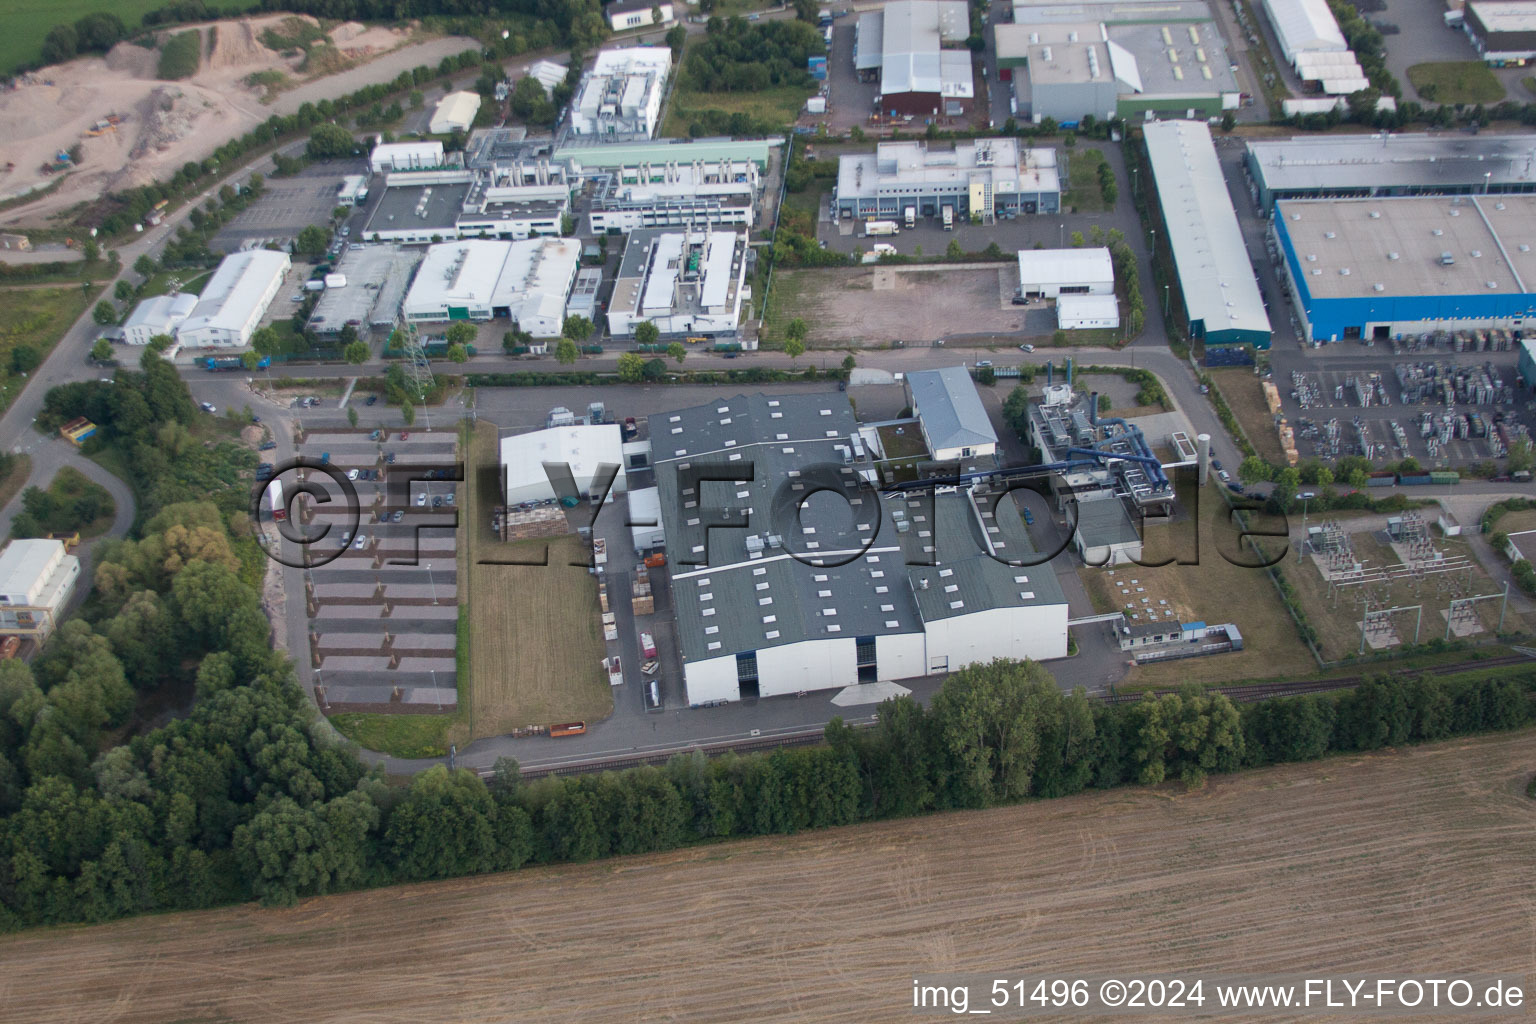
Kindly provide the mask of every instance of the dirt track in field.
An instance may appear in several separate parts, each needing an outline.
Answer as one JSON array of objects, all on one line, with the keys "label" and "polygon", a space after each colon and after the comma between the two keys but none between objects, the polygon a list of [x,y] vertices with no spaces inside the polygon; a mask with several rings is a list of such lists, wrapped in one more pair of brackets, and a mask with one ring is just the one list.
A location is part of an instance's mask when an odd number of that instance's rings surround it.
[{"label": "dirt track in field", "polygon": [[21,1021],[209,1021],[868,1022],[906,1019],[915,973],[990,969],[1011,975],[1206,972],[1308,974],[1446,972],[1522,974],[1536,984],[1536,803],[1523,794],[1536,760],[1536,733],[1529,732],[1251,773],[1215,781],[1202,791],[1124,790],[986,812],[958,814],[467,881],[405,887],[310,901],[288,912],[237,908],[0,938],[0,1017]]}]

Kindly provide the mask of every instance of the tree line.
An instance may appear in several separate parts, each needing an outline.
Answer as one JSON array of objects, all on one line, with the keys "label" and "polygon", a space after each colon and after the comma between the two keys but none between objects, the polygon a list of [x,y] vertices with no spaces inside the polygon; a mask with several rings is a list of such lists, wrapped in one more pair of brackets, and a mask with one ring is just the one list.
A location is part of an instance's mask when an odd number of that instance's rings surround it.
[{"label": "tree line", "polygon": [[727,19],[712,16],[707,24],[705,38],[693,46],[684,61],[683,70],[687,88],[700,93],[756,92],[783,85],[812,86],[807,64],[809,56],[826,54],[825,43],[815,26],[802,21],[775,21],[751,24],[741,17],[734,16]]}]

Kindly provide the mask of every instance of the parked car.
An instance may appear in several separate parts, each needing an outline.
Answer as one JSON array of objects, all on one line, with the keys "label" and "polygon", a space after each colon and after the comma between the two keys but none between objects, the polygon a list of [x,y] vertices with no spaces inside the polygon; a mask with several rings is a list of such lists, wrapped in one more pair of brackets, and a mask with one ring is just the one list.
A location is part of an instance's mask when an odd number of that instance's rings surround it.
[{"label": "parked car", "polygon": [[341,537],[341,546],[345,547],[352,541],[352,535],[351,531],[344,531]]},{"label": "parked car", "polygon": [[264,451],[273,450],[277,447],[277,443],[274,441],[265,441],[259,446],[259,450]]},{"label": "parked car", "polygon": [[359,470],[354,468],[347,471],[347,477],[349,481],[356,481],[359,477]]},{"label": "parked car", "polygon": [[434,495],[432,499],[432,507],[441,507],[443,503],[443,497],[440,495]]},{"label": "parked car", "polygon": [[423,492],[417,495],[416,500],[416,506],[425,506],[427,502],[427,494]]},{"label": "parked car", "polygon": [[1019,347],[1020,350],[1027,353],[1033,353],[1036,347],[1032,344],[1021,344]]},{"label": "parked car", "polygon": [[1219,472],[1223,470],[1223,466],[1220,460],[1213,457],[1210,461],[1211,467]]},{"label": "parked car", "polygon": [[385,454],[385,460],[386,464],[393,464],[395,461],[395,454],[392,452],[390,452]]},{"label": "parked car", "polygon": [[361,549],[366,545],[367,539],[366,535],[360,535],[356,539],[353,544],[354,549]]},{"label": "parked car", "polygon": [[978,368],[989,368],[993,366],[992,360],[978,360],[975,365]]},{"label": "parked car", "polygon": [[370,394],[365,401],[365,405],[370,406],[374,405],[378,401],[378,396],[374,394]]},{"label": "parked car", "polygon": [[1031,511],[1026,507],[1022,512],[1023,518],[1027,525],[1033,525],[1034,520]]},{"label": "parked car", "polygon": [[450,491],[445,497],[445,504],[449,506],[454,506],[456,503],[456,496],[454,492]]},{"label": "parked car", "polygon": [[404,514],[403,510],[395,510],[390,517],[390,521],[393,523],[398,523],[402,521]]},{"label": "parked car", "polygon": [[400,435],[400,441],[408,441],[410,437],[409,431],[402,431]]},{"label": "parked car", "polygon": [[200,409],[206,413],[213,414],[217,414],[217,408],[213,405],[207,402],[202,402],[200,405]]},{"label": "parked car", "polygon": [[1018,306],[1025,306],[1030,305],[1031,301],[1028,297],[1017,295],[1011,297],[1011,304]]},{"label": "parked car", "polygon": [[1223,470],[1218,470],[1218,477],[1224,482],[1230,482],[1231,478],[1227,471]]}]

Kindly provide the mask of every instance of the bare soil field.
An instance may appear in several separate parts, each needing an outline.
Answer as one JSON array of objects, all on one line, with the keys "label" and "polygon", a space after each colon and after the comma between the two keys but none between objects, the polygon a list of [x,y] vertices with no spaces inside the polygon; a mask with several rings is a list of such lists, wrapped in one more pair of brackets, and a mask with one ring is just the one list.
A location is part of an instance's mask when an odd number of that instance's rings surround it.
[{"label": "bare soil field", "polygon": [[[0,223],[35,225],[50,215],[108,192],[167,178],[186,162],[202,159],[227,140],[237,136],[276,113],[290,114],[304,101],[339,95],[372,81],[390,80],[402,70],[424,63],[435,66],[442,56],[475,45],[472,40],[440,39],[413,46],[414,28],[365,27],[351,22],[334,27],[329,35],[349,71],[305,82],[302,50],[285,57],[261,43],[263,29],[279,26],[291,14],[215,22],[197,29],[205,35],[200,72],[181,82],[157,80],[158,51],[124,42],[102,57],[84,58],[19,76],[15,88],[0,93],[0,137],[6,141],[5,161],[0,162],[0,200],[53,180],[40,167],[77,143],[83,148],[80,169],[68,173],[63,185],[37,201],[5,211]],[[264,105],[265,88],[250,83],[251,75],[266,71],[282,72],[299,85]],[[96,137],[86,132],[113,113],[125,119],[121,125]]]},{"label": "bare soil field", "polygon": [[[10,1018],[32,1022],[295,1021],[786,1022],[828,1024],[908,1019],[912,978],[922,973],[994,971],[1013,977],[1210,973],[1284,976],[1479,973],[1536,976],[1531,923],[1536,914],[1536,804],[1523,793],[1533,767],[1533,732],[1524,732],[1213,778],[1203,790],[1127,789],[981,812],[959,813],[605,862],[313,899],[289,911],[234,908],[0,937],[1,991]],[[1254,1019],[1212,1011],[1210,1021]]]},{"label": "bare soil field", "polygon": [[[600,664],[607,651],[602,637],[596,580],[585,568],[591,552],[575,533],[550,539],[503,543],[490,529],[497,474],[483,471],[497,464],[497,426],[482,420],[469,446],[468,544],[461,548],[459,571],[467,579],[470,629],[468,704],[471,738],[502,735],[519,728],[576,720],[597,721],[613,713],[612,690]],[[547,564],[484,564],[489,561],[537,563],[547,559]]]},{"label": "bare soil field", "polygon": [[895,341],[926,345],[932,341],[958,335],[1017,332],[1023,329],[1025,308],[1011,306],[1008,299],[1017,281],[1011,264],[1000,264],[997,268],[971,269],[876,267],[818,269],[781,272],[775,280],[770,332],[781,337],[784,324],[797,315],[808,325],[809,346],[882,345]]}]

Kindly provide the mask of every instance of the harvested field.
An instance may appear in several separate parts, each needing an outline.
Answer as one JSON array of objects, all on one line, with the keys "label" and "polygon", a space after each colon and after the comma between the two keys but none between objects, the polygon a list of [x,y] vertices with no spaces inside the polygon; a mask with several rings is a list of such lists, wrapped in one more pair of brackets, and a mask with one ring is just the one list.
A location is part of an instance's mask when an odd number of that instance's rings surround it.
[{"label": "harvested field", "polygon": [[896,341],[925,345],[950,336],[1013,333],[1023,329],[1025,308],[1011,306],[1008,299],[1018,281],[1012,263],[981,269],[950,269],[941,266],[830,268],[779,272],[775,277],[768,334],[781,337],[784,325],[797,315],[810,327],[807,342],[811,346],[881,345]]},{"label": "harvested field", "polygon": [[[1523,792],[1532,771],[1532,731],[1212,778],[1203,790],[1127,789],[981,812],[959,813],[477,879],[411,886],[312,900],[290,910],[239,908],[152,917],[95,927],[42,929],[0,939],[8,1012],[27,1022],[137,1021],[580,1022],[867,1022],[909,1019],[912,977],[925,972],[994,971],[1020,976],[1191,974],[1446,976],[1441,972],[1536,976],[1530,879],[1536,868],[1536,804]],[[1208,1002],[1209,1020],[1254,1020],[1216,1012]],[[1024,1013],[1009,1020],[1064,1019]],[[1426,1013],[1416,1021],[1461,1019]]]},{"label": "harvested field", "polygon": [[[490,530],[493,506],[497,504],[497,426],[481,420],[469,444],[466,544],[461,546],[459,573],[466,579],[470,629],[468,687],[460,686],[461,702],[468,699],[471,738],[502,735],[518,728],[571,720],[597,721],[613,711],[612,691],[600,663],[607,653],[601,632],[596,581],[585,568],[591,553],[580,537],[572,534],[546,541],[500,542]],[[488,565],[484,561],[540,563],[548,564]]]}]

